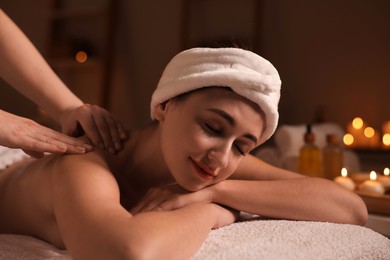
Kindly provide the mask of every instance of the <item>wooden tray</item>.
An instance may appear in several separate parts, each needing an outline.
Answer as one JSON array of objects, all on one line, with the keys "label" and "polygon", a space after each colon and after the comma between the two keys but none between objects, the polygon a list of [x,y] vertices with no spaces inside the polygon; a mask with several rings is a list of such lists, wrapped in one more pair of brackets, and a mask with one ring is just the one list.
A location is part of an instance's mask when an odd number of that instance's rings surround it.
[{"label": "wooden tray", "polygon": [[369,213],[373,213],[390,216],[390,195],[377,195],[365,194],[358,191],[355,192],[362,198],[366,205]]}]

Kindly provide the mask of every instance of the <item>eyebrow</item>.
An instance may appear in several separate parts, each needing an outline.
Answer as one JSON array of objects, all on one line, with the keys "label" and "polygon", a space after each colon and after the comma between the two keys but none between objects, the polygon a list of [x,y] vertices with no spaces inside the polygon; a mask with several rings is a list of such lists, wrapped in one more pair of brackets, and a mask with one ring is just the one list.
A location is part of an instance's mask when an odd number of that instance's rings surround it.
[{"label": "eyebrow", "polygon": [[[208,111],[213,112],[225,119],[232,127],[236,126],[236,122],[234,118],[230,115],[224,111],[220,109],[214,108],[209,108]],[[257,144],[257,139],[254,135],[250,134],[245,134],[244,137],[252,141],[256,144]]]}]

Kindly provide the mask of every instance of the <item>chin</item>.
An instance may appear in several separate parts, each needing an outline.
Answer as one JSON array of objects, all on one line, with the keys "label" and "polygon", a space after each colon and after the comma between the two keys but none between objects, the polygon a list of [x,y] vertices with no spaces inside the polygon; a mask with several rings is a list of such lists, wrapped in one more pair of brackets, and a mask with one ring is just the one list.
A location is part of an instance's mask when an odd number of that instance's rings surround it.
[{"label": "chin", "polygon": [[200,190],[206,187],[206,185],[187,185],[179,183],[177,184],[186,190],[190,192],[195,192]]}]

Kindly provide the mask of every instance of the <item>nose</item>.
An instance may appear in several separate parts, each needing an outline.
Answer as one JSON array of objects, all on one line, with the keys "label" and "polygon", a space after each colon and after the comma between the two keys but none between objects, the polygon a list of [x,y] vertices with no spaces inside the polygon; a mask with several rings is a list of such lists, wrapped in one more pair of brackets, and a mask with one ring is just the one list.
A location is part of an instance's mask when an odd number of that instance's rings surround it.
[{"label": "nose", "polygon": [[214,167],[220,168],[222,169],[227,167],[229,162],[230,151],[231,149],[231,145],[227,143],[223,144],[219,145],[221,146],[215,147],[209,151],[207,156],[210,161],[211,165],[216,166]]}]

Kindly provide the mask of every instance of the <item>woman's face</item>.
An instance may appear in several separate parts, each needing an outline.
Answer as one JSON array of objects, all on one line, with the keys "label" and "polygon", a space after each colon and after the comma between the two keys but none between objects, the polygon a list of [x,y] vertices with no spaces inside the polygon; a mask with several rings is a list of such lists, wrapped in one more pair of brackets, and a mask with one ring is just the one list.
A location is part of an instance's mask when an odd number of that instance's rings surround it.
[{"label": "woman's face", "polygon": [[233,174],[240,162],[249,151],[259,145],[258,141],[262,132],[264,122],[258,106],[230,90],[223,88],[207,88],[195,92],[179,100],[174,99],[167,102],[165,106],[160,108],[161,117],[159,117],[161,134],[161,147],[164,159],[173,177],[179,185],[190,191],[195,191],[224,180]]}]

